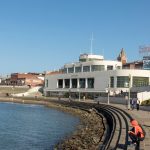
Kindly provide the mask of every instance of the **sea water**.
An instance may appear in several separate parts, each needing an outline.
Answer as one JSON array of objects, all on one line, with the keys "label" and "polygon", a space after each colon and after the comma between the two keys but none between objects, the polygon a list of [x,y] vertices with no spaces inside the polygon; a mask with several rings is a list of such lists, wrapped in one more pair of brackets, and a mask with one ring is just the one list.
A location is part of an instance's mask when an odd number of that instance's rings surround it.
[{"label": "sea water", "polygon": [[79,119],[78,118],[66,113],[53,109],[52,109],[39,105],[18,104],[12,103],[0,103],[0,150],[52,150],[56,144],[68,135],[71,134],[79,123]]}]

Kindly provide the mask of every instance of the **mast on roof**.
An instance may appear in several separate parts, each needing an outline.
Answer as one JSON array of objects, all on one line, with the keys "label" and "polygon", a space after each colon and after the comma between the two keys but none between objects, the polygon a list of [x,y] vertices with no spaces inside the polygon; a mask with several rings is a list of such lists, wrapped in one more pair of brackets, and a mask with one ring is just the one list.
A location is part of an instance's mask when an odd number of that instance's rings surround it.
[{"label": "mast on roof", "polygon": [[91,45],[90,54],[94,53],[93,52],[93,39],[94,41],[93,37],[93,33],[92,31],[92,36],[90,40],[91,40]]}]

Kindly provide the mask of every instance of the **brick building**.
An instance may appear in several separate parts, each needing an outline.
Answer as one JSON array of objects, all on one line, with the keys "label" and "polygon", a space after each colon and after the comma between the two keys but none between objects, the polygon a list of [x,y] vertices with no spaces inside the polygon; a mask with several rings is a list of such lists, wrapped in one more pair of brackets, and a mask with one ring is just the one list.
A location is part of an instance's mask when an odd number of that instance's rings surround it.
[{"label": "brick building", "polygon": [[119,52],[119,56],[117,58],[118,61],[122,62],[122,68],[125,69],[143,69],[143,60],[130,62],[127,62],[127,59],[126,54],[124,49],[122,47],[120,54]]},{"label": "brick building", "polygon": [[34,86],[43,85],[44,83],[44,74],[32,73],[12,73],[10,79],[10,85],[24,86],[25,85],[30,86]]},{"label": "brick building", "polygon": [[122,68],[125,69],[143,69],[143,61],[133,61],[135,62],[131,62],[124,64],[123,64]]}]

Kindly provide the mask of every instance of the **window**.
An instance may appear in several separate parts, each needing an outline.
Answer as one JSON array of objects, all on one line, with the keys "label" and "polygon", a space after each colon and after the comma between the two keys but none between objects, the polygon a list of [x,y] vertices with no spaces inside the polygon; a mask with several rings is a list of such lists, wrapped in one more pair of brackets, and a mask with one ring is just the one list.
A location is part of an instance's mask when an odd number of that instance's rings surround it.
[{"label": "window", "polygon": [[113,88],[114,86],[114,77],[110,77],[110,87]]},{"label": "window", "polygon": [[129,76],[118,76],[117,79],[117,87],[124,87],[125,88],[129,87]]},{"label": "window", "polygon": [[92,65],[91,67],[91,71],[100,71],[104,70],[104,65]]},{"label": "window", "polygon": [[65,88],[70,88],[70,79],[65,79]]},{"label": "window", "polygon": [[48,87],[48,79],[46,79],[45,82],[45,86]]},{"label": "window", "polygon": [[74,67],[70,67],[72,68],[68,68],[68,73],[73,73],[74,71]]},{"label": "window", "polygon": [[90,72],[90,66],[83,66],[83,72]]},{"label": "window", "polygon": [[107,70],[113,70],[113,66],[109,65],[107,66]]},{"label": "window", "polygon": [[63,73],[67,73],[67,68],[65,68],[63,69],[62,70]]},{"label": "window", "polygon": [[85,79],[84,78],[80,78],[79,80],[79,84],[80,88],[85,88]]},{"label": "window", "polygon": [[87,80],[88,84],[87,82],[88,85],[88,88],[94,88],[94,78],[88,78]]},{"label": "window", "polygon": [[75,71],[76,73],[81,72],[81,67],[75,67]]},{"label": "window", "polygon": [[149,78],[147,77],[133,77],[133,85],[134,87],[147,86],[149,85]]},{"label": "window", "polygon": [[63,88],[63,79],[58,79],[58,88]]},{"label": "window", "polygon": [[77,79],[72,79],[72,88],[77,88]]},{"label": "window", "polygon": [[81,62],[86,62],[86,59],[82,59],[84,58],[78,60]]},{"label": "window", "polygon": [[117,69],[120,70],[121,68],[121,66],[117,66]]}]

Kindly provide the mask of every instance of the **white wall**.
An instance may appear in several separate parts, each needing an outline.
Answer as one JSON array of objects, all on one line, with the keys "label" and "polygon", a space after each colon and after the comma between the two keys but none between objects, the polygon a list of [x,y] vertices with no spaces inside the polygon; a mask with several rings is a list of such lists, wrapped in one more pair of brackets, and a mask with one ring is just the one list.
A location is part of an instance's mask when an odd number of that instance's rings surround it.
[{"label": "white wall", "polygon": [[140,102],[150,99],[150,92],[144,91],[146,92],[143,92],[137,93],[137,97],[140,101]]},{"label": "white wall", "polygon": [[139,92],[150,91],[150,85],[148,86],[137,87],[133,87],[132,86],[131,91],[135,92]]},{"label": "white wall", "polygon": [[[80,92],[105,92],[108,87],[109,78],[110,76],[114,76],[115,79],[114,79],[117,83],[116,77],[119,76],[129,76],[130,73],[131,77],[135,76],[146,77],[150,77],[150,71],[146,70],[129,70],[123,69],[125,70],[114,70],[104,71],[86,72],[77,73],[61,74],[48,75],[44,78],[49,80],[48,81],[49,84],[47,88],[45,88],[45,91],[69,91],[69,89],[58,89],[57,86],[57,80],[60,79],[80,78],[93,78],[95,79],[94,84],[94,89],[80,89]],[[124,92],[128,92],[129,88],[117,88],[115,82],[115,87],[110,89],[112,90],[110,91],[119,91],[123,90]],[[77,91],[77,89],[76,89],[72,89],[70,90]]]},{"label": "white wall", "polygon": [[[118,103],[116,104],[122,104],[127,105],[128,103],[128,98],[127,100],[123,97],[109,97],[109,103],[116,103],[114,104]],[[98,101],[102,103],[108,103],[108,97],[100,97],[93,99],[98,102]]]}]

